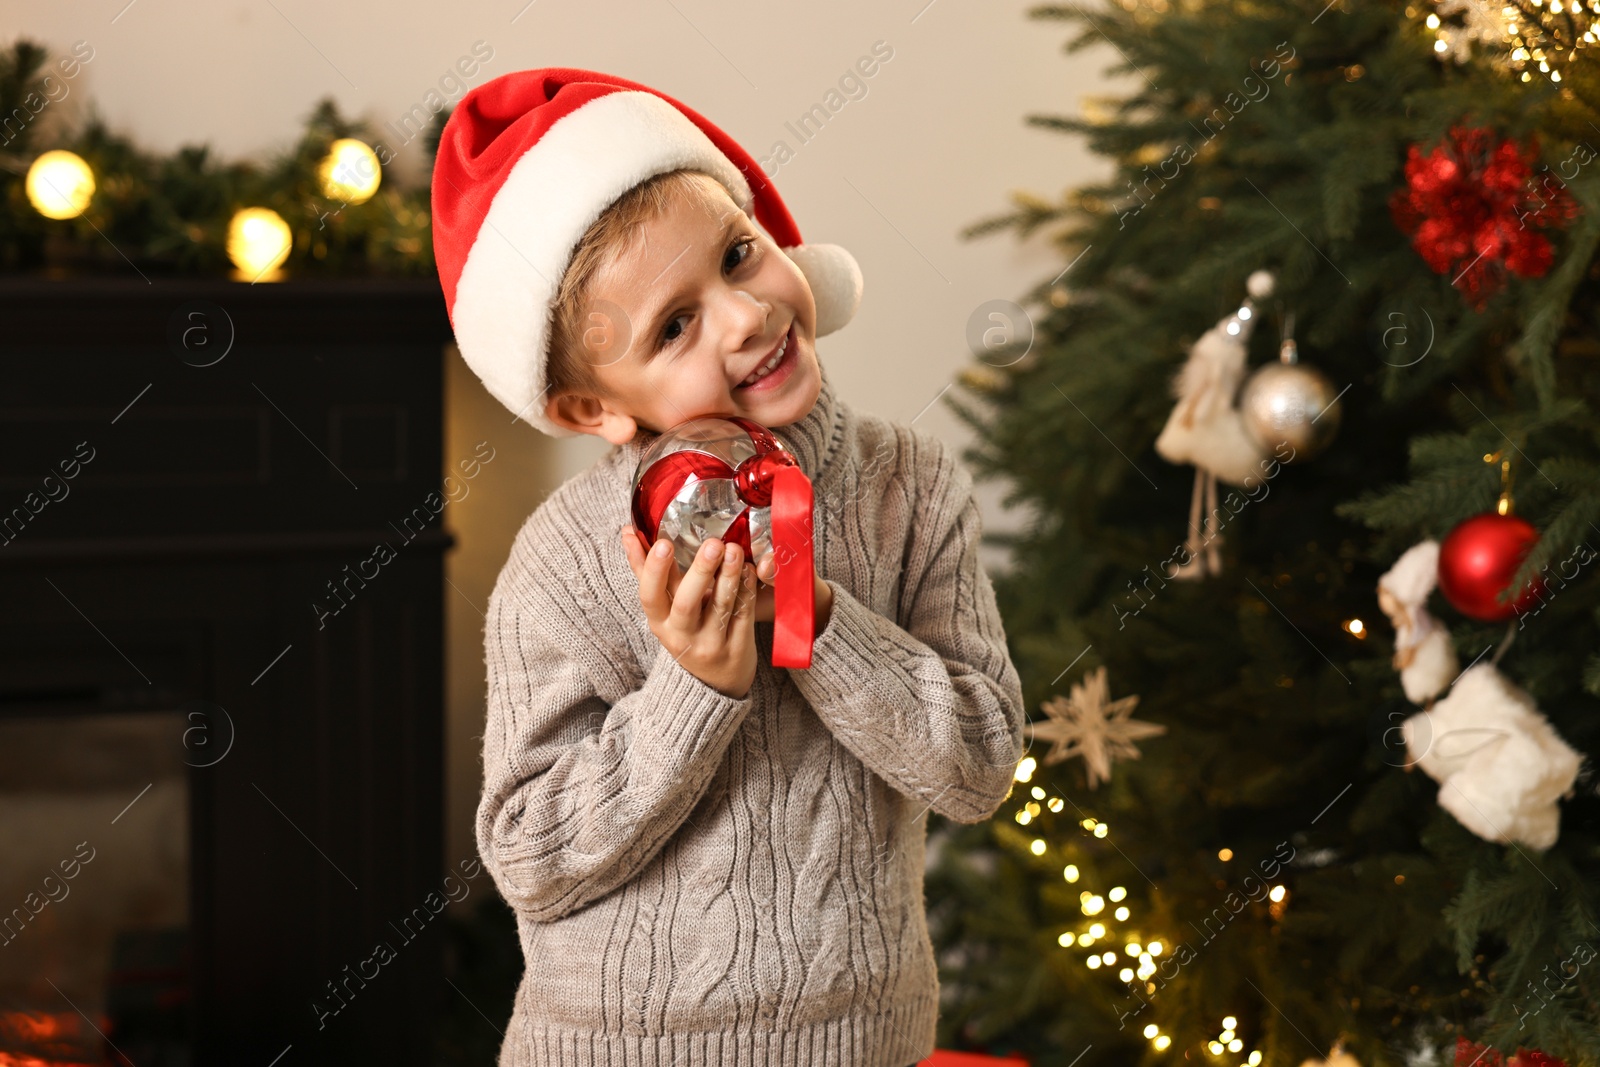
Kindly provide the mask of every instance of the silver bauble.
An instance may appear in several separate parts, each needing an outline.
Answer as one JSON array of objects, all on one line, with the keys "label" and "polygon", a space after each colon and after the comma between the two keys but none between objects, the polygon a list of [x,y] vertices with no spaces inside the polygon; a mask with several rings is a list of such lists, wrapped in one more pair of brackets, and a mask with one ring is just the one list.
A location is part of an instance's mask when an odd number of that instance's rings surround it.
[{"label": "silver bauble", "polygon": [[1285,443],[1294,450],[1291,457],[1277,456],[1286,463],[1314,457],[1328,446],[1336,434],[1340,420],[1339,392],[1325,374],[1313,367],[1297,363],[1291,339],[1285,342],[1282,361],[1264,364],[1252,373],[1241,389],[1239,406],[1247,431],[1264,449],[1276,453]]}]

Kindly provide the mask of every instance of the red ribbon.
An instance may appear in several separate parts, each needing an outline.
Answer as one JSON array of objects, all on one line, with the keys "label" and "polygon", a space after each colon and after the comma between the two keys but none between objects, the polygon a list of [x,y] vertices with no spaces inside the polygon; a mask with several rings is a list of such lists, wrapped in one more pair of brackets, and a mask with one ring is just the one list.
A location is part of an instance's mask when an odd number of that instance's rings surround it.
[{"label": "red ribbon", "polygon": [[790,452],[783,450],[769,430],[747,419],[733,417],[751,436],[758,451],[734,468],[717,457],[687,449],[672,453],[647,469],[633,501],[634,522],[649,545],[656,540],[660,515],[688,480],[732,479],[746,507],[720,538],[726,543],[737,543],[751,556],[748,507],[770,507],[770,525],[775,562],[773,666],[804,669],[811,664],[814,629],[813,495],[811,483]]}]

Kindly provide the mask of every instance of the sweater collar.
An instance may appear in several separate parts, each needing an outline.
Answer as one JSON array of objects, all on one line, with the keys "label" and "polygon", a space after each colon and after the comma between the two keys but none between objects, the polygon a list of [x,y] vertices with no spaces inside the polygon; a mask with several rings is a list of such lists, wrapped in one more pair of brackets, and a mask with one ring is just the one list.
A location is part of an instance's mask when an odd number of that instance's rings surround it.
[{"label": "sweater collar", "polygon": [[[811,410],[799,421],[785,426],[770,427],[794,456],[802,469],[815,486],[833,458],[841,413],[840,403],[824,365],[819,361],[821,387],[816,401]],[[617,475],[630,486],[642,453],[660,435],[641,431],[633,440],[613,449],[612,458]]]}]

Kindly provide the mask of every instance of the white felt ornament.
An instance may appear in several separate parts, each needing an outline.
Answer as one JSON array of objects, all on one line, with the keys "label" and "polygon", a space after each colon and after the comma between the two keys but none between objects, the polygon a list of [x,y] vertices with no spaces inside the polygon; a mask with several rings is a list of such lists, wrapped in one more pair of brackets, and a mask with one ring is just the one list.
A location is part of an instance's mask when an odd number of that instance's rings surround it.
[{"label": "white felt ornament", "polygon": [[1246,282],[1250,295],[1237,310],[1206,331],[1192,347],[1186,363],[1172,382],[1177,402],[1155,444],[1157,452],[1172,463],[1190,463],[1229,484],[1240,485],[1260,479],[1265,454],[1248,432],[1235,399],[1247,364],[1247,343],[1259,317],[1254,301],[1270,296],[1274,283],[1271,273],[1257,270]]},{"label": "white felt ornament", "polygon": [[1582,757],[1561,739],[1526,692],[1511,682],[1490,662],[1469,667],[1433,707],[1410,717],[1402,726],[1409,757],[1440,785],[1438,803],[1474,834],[1494,842],[1522,844],[1541,851],[1555,845],[1559,830],[1559,799],[1572,788]]},{"label": "white felt ornament", "polygon": [[1449,632],[1426,610],[1425,602],[1437,583],[1439,544],[1430,539],[1413,546],[1379,579],[1377,589],[1378,604],[1396,630],[1393,665],[1399,672],[1407,699],[1421,706],[1442,691],[1458,674],[1459,664]]},{"label": "white felt ornament", "polygon": [[[1214,325],[1192,346],[1187,360],[1171,384],[1177,402],[1154,445],[1159,455],[1176,464],[1191,463],[1196,467],[1185,562],[1168,570],[1170,578],[1195,579],[1221,571],[1220,543],[1216,481],[1247,487],[1263,478],[1265,454],[1248,431],[1235,400],[1247,363],[1246,344],[1259,317],[1254,300],[1266,300],[1276,284],[1271,273],[1260,269],[1247,278],[1248,296],[1239,309]],[[1206,513],[1204,534],[1201,529],[1201,512]]]}]

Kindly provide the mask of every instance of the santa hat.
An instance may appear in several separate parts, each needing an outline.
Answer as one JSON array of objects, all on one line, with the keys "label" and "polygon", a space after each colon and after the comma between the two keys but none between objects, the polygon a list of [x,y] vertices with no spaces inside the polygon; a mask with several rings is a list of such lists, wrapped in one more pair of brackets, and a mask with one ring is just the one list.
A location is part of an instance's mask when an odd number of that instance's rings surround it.
[{"label": "santa hat", "polygon": [[463,97],[443,129],[433,170],[431,201],[436,265],[460,354],[492,394],[518,416],[555,437],[573,433],[546,418],[547,362],[554,301],[578,239],[609,205],[646,178],[680,168],[701,170],[715,178],[802,270],[816,299],[818,337],[848,324],[859,304],[863,282],[856,260],[839,245],[803,244],[796,224],[758,163],[725,133],[692,109],[649,87],[617,77],[582,69],[547,68],[512,72],[477,86]]}]

